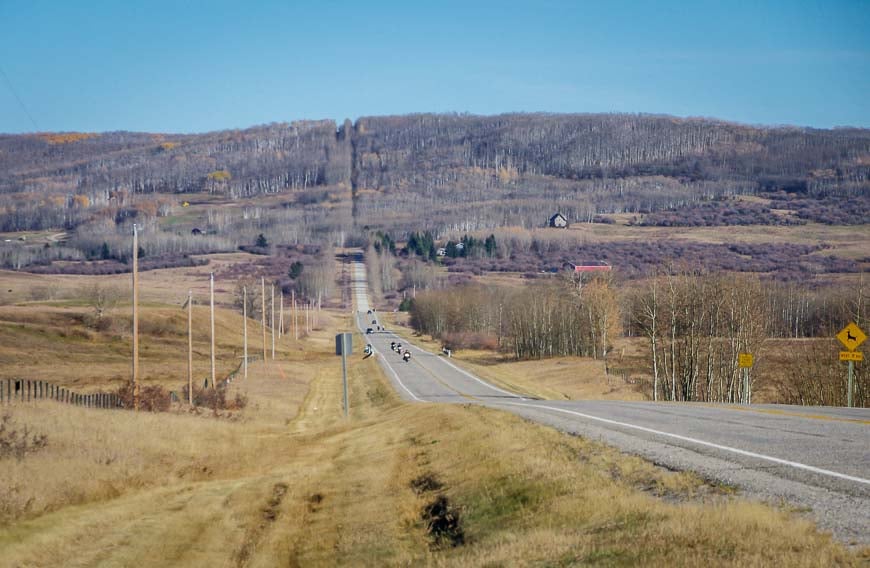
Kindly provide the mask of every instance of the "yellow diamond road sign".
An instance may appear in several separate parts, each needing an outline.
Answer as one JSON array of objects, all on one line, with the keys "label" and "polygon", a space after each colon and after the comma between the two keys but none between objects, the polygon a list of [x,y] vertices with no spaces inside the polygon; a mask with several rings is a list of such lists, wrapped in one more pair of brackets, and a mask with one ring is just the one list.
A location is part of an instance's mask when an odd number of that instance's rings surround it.
[{"label": "yellow diamond road sign", "polygon": [[848,350],[853,351],[859,347],[867,338],[864,332],[854,323],[850,323],[836,335],[837,338]]},{"label": "yellow diamond road sign", "polygon": [[747,353],[739,353],[738,356],[738,364],[740,368],[751,368],[754,363],[754,355]]}]

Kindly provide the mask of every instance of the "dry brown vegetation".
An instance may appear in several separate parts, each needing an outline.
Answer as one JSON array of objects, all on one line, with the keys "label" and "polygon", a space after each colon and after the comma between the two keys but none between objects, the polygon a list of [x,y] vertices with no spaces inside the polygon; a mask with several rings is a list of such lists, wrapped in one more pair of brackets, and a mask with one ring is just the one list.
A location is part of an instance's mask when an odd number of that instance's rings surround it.
[{"label": "dry brown vegetation", "polygon": [[91,410],[43,402],[9,408],[14,420],[47,437],[46,447],[21,459],[0,461],[3,563],[12,566],[112,564],[269,566],[274,565],[333,565],[590,563],[712,565],[784,563],[803,566],[859,563],[859,558],[789,513],[737,500],[727,489],[708,486],[693,475],[668,472],[595,443],[529,424],[511,415],[474,406],[411,405],[400,401],[373,360],[352,359],[350,374],[352,418],[342,419],[338,360],[332,353],[332,334],[342,320],[325,321],[324,327],[297,345],[285,337],[279,362],[253,365],[248,380],[232,384],[251,401],[235,418],[183,413],[154,414]]},{"label": "dry brown vegetation", "polygon": [[[291,361],[256,370],[243,387],[254,402],[237,422],[186,415],[155,415],[76,409],[45,403],[13,408],[14,417],[49,433],[49,448],[19,461],[0,461],[0,473],[14,491],[3,495],[6,517],[0,536],[4,564],[12,566],[113,564],[270,566],[275,565],[522,564],[557,563],[758,565],[771,564],[802,566],[858,564],[860,558],[815,531],[810,523],[761,505],[742,502],[688,474],[667,472],[594,443],[529,424],[508,414],[472,406],[411,405],[399,401],[372,361],[354,361],[351,367],[352,419],[346,423],[341,416],[337,359],[328,352],[329,334],[321,334]],[[439,522],[439,507],[446,509],[454,523]]]}]

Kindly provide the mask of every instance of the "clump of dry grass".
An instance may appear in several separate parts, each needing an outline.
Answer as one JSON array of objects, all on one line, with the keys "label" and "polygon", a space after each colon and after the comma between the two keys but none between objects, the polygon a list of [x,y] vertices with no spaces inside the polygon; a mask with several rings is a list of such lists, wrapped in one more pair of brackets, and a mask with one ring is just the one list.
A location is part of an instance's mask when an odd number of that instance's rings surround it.
[{"label": "clump of dry grass", "polygon": [[47,435],[34,432],[26,424],[22,427],[17,426],[8,412],[4,412],[0,417],[0,460],[8,458],[14,458],[20,460],[26,456],[45,447],[47,443]]}]

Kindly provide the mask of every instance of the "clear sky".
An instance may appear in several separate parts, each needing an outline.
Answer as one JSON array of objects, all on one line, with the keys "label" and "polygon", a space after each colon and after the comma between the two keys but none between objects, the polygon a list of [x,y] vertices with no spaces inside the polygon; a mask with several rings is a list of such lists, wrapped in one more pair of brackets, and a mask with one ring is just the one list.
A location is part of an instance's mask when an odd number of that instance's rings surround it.
[{"label": "clear sky", "polygon": [[328,1],[151,1],[0,0],[0,132],[129,130],[163,132],[196,132],[291,120],[425,112],[465,112],[487,114],[515,111],[580,112],[636,112],[713,117],[758,124],[793,124],[820,127],[843,125],[870,127],[870,0],[842,1],[587,1]]}]

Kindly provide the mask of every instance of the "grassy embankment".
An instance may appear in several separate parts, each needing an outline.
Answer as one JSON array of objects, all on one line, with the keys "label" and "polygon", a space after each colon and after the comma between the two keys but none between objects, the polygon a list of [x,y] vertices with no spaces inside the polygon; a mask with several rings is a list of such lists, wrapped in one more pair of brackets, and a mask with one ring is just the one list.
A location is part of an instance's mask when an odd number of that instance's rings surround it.
[{"label": "grassy embankment", "polygon": [[[870,554],[846,550],[805,521],[761,505],[741,501],[724,488],[710,487],[690,474],[669,472],[595,443],[531,424],[506,413],[476,407],[410,404],[399,401],[374,360],[353,359],[350,369],[352,413],[350,421],[342,419],[339,359],[332,354],[332,334],[342,326],[343,315],[325,316],[323,326],[303,342],[282,341],[279,362],[253,365],[248,381],[232,385],[249,395],[250,405],[234,419],[184,413],[153,414],[89,410],[43,402],[9,408],[12,421],[47,436],[48,446],[20,459],[0,458],[0,566],[170,565],[217,566],[438,564],[499,565],[533,564],[806,565],[858,564]],[[169,336],[164,351],[177,350],[185,338]],[[427,522],[422,515],[433,503],[442,507]]]}]

